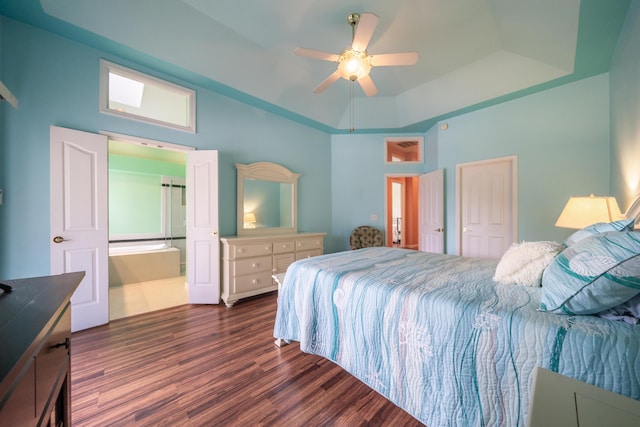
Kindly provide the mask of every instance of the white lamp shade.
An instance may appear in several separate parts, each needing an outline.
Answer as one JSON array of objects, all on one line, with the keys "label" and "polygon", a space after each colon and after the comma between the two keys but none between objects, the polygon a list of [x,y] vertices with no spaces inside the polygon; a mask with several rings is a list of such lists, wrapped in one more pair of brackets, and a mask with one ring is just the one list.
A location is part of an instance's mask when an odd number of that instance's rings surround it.
[{"label": "white lamp shade", "polygon": [[570,197],[570,198],[557,220],[554,226],[575,229],[580,229],[593,224],[601,222],[611,222],[621,219],[622,215],[616,200],[614,197],[604,197],[591,195],[584,197]]}]

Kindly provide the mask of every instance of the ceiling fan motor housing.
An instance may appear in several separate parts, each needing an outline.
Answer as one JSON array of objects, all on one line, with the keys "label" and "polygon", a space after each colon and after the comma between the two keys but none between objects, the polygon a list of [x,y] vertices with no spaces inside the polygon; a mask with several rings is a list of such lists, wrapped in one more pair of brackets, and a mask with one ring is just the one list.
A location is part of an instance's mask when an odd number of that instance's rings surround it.
[{"label": "ceiling fan motor housing", "polygon": [[355,81],[368,75],[372,67],[370,60],[366,52],[360,52],[350,48],[344,51],[340,54],[339,61],[338,70],[342,78],[348,80]]},{"label": "ceiling fan motor housing", "polygon": [[360,14],[355,12],[347,15],[346,19],[349,24],[353,27],[358,24],[358,23],[360,19]]}]

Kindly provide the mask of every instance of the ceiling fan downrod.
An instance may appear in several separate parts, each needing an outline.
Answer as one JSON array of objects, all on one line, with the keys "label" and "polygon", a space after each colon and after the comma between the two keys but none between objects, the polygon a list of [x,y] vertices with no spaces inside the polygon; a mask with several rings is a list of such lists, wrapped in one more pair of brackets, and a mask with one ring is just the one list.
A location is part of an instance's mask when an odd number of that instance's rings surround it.
[{"label": "ceiling fan downrod", "polygon": [[355,28],[356,26],[359,22],[360,18],[360,14],[358,13],[353,12],[353,13],[348,14],[346,18],[347,21],[350,25],[352,30],[352,44],[355,38]]}]

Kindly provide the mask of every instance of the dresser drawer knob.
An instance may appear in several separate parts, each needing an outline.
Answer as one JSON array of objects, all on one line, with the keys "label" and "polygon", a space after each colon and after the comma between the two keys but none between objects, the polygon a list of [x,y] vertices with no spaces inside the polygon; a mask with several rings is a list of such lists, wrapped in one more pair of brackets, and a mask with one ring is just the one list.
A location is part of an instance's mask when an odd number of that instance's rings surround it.
[{"label": "dresser drawer knob", "polygon": [[253,279],[252,282],[252,284],[258,284],[259,282],[259,280],[257,279]]},{"label": "dresser drawer knob", "polygon": [[243,253],[245,250],[241,248],[239,248],[238,251],[239,253]]},{"label": "dresser drawer knob", "polygon": [[64,346],[67,351],[70,347],[70,339],[67,337],[66,337],[64,342],[55,344],[50,346],[50,348],[54,348],[53,349],[62,347]]},{"label": "dresser drawer knob", "polygon": [[252,267],[255,268],[259,267],[259,264],[258,263],[254,263],[253,262]]}]

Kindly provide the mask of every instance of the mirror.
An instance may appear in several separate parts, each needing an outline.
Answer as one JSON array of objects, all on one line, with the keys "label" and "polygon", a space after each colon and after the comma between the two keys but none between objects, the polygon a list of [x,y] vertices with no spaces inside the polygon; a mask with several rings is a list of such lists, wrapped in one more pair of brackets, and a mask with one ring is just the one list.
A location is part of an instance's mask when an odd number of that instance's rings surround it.
[{"label": "mirror", "polygon": [[259,162],[246,165],[236,163],[237,173],[237,235],[252,235],[297,232],[297,180],[300,175],[292,172],[280,165],[268,162]]}]

